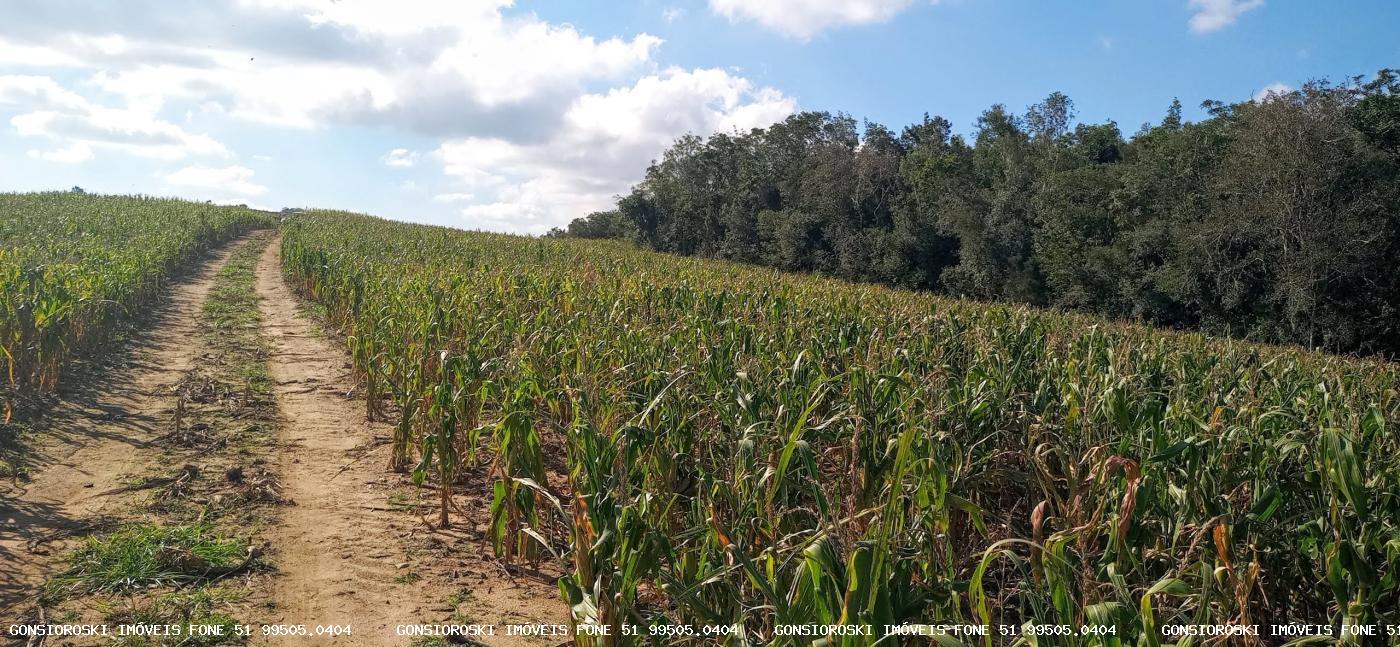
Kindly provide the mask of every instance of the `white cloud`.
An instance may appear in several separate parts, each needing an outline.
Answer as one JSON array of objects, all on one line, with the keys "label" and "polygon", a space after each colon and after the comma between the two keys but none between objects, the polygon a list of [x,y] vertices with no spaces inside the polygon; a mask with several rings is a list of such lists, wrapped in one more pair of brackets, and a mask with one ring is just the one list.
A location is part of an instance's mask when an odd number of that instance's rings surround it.
[{"label": "white cloud", "polygon": [[505,15],[501,10],[511,3],[492,0],[446,4],[421,0],[393,3],[374,0],[304,1],[243,0],[227,21],[264,23],[266,32],[286,38],[275,47],[285,49],[290,41],[322,41],[304,51],[283,52],[251,35],[244,41],[209,47],[196,33],[164,33],[159,45],[133,39],[123,40],[123,47],[145,51],[152,60],[136,65],[115,64],[90,42],[100,36],[53,36],[58,52],[76,51],[84,65],[102,69],[91,78],[96,87],[128,97],[158,96],[217,102],[236,118],[290,127],[313,128],[341,123],[388,124],[432,136],[480,135],[513,128],[517,137],[528,136],[532,128],[553,125],[565,105],[591,82],[615,80],[648,67],[661,40],[645,33],[628,38],[595,39],[568,25],[554,25],[530,15]]},{"label": "white cloud", "polygon": [[419,153],[403,148],[397,148],[392,150],[382,158],[383,163],[392,167],[411,167],[415,165],[419,157]]},{"label": "white cloud", "polygon": [[1201,34],[1213,32],[1222,29],[1235,23],[1240,15],[1264,5],[1264,0],[1189,0],[1188,8],[1194,12],[1189,21],[1189,28],[1194,33]]},{"label": "white cloud", "polygon": [[16,75],[0,76],[0,104],[19,105],[33,109],[49,109],[79,111],[86,110],[89,106],[88,102],[80,96],[62,87],[52,79],[46,76]]},{"label": "white cloud", "polygon": [[662,17],[665,22],[672,23],[683,18],[686,14],[686,10],[682,7],[666,7],[662,12]]},{"label": "white cloud", "polygon": [[[396,168],[439,163],[453,185],[431,200],[465,210],[466,224],[536,232],[608,205],[615,194],[625,191],[677,135],[763,126],[794,111],[796,101],[774,89],[754,86],[736,70],[662,69],[655,57],[663,41],[646,33],[592,36],[571,25],[549,22],[507,0],[476,0],[448,3],[431,0],[231,0],[169,7],[158,0],[98,3],[64,0],[10,0],[19,6],[0,22],[0,69],[30,72],[0,77],[0,116],[22,136],[52,140],[32,147],[34,159],[69,160],[113,151],[164,160],[237,156],[202,131],[267,136],[256,128],[305,129],[314,137],[352,137],[363,126],[434,140],[433,152],[395,148],[380,161]],[[827,27],[880,21],[919,0],[784,0],[782,12],[744,8],[733,0],[712,0],[715,10],[735,18],[789,24],[788,33],[809,35]],[[208,188],[218,198],[264,194],[249,168],[196,159],[165,177],[164,187]],[[384,189],[402,188],[401,178],[386,174]],[[685,17],[674,4],[662,13],[670,21]]]},{"label": "white cloud", "polygon": [[199,166],[189,166],[166,175],[162,178],[170,185],[212,190],[246,196],[254,196],[266,193],[267,187],[251,182],[255,171],[243,166],[234,165],[220,168]]},{"label": "white cloud", "polygon": [[74,142],[68,146],[48,151],[32,149],[28,150],[27,154],[30,158],[50,162],[72,164],[92,160],[94,156],[90,146],[82,142]]},{"label": "white cloud", "polygon": [[522,232],[536,232],[541,229],[547,229],[544,218],[546,212],[538,205],[521,201],[497,202],[468,206],[461,211],[469,227],[474,229],[503,230]]},{"label": "white cloud", "polygon": [[1293,92],[1293,87],[1280,82],[1275,82],[1262,88],[1251,97],[1253,101],[1261,103],[1269,100],[1274,97],[1283,96]]},{"label": "white cloud", "polygon": [[435,154],[443,161],[445,173],[480,193],[490,193],[488,201],[463,209],[468,226],[539,233],[592,211],[610,208],[614,196],[625,192],[676,137],[689,133],[706,135],[719,131],[744,131],[780,120],[796,110],[796,101],[770,88],[754,87],[751,82],[718,69],[686,70],[675,68],[643,78],[632,86],[579,97],[567,111],[564,127],[548,140],[532,143],[515,143],[497,138],[468,138],[446,142]]},{"label": "white cloud", "polygon": [[62,143],[70,158],[81,156],[78,151],[86,150],[86,159],[92,159],[92,147],[102,147],[144,157],[173,160],[193,155],[227,155],[224,146],[206,135],[187,132],[181,127],[158,117],[159,101],[129,102],[125,107],[115,108],[96,104],[61,86],[51,78],[44,76],[0,75],[0,106],[17,106],[22,112],[8,120],[19,136],[47,138]]},{"label": "white cloud", "polygon": [[155,65],[115,71],[100,71],[90,79],[96,87],[132,100],[175,98],[202,101],[207,111],[217,105],[236,118],[265,124],[309,129],[324,125],[331,121],[326,115],[340,104],[355,104],[369,110],[382,109],[389,105],[394,93],[391,79],[373,70],[351,67],[338,64],[274,61],[259,63],[240,54],[219,55],[220,62],[215,67],[193,67],[177,65]]},{"label": "white cloud", "polygon": [[560,83],[573,84],[587,78],[613,78],[650,60],[652,50],[662,41],[644,33],[627,42],[616,38],[600,42],[581,35],[571,27],[557,27],[539,21],[503,22],[494,30],[471,29],[466,32],[466,37],[441,53],[433,63],[433,72],[443,73],[454,81],[467,80],[473,97],[487,106],[518,102],[540,94]]},{"label": "white cloud", "polygon": [[225,155],[227,152],[223,145],[205,135],[188,133],[176,125],[159,119],[144,111],[91,106],[84,111],[68,112],[41,110],[18,115],[9,120],[20,136],[42,136],[65,142],[101,146],[126,152],[133,155],[168,160],[177,160],[193,155]]},{"label": "white cloud", "polygon": [[884,22],[913,4],[914,0],[708,0],[711,9],[733,21],[749,20],[793,38],[805,40],[826,29],[849,25],[860,25]]}]

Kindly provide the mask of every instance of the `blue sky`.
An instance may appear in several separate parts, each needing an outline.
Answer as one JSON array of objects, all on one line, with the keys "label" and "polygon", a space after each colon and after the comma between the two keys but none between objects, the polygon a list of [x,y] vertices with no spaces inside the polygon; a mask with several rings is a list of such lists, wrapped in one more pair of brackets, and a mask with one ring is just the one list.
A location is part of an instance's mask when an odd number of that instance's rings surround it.
[{"label": "blue sky", "polygon": [[266,207],[322,206],[460,227],[537,233],[610,204],[677,135],[760,127],[800,109],[843,111],[899,129],[927,112],[951,118],[959,132],[971,132],[978,114],[995,102],[1020,110],[1055,90],[1070,95],[1082,121],[1116,120],[1127,134],[1160,117],[1174,96],[1195,116],[1202,99],[1243,100],[1273,88],[1400,67],[1400,3],[1391,1],[1177,0],[1054,2],[1023,0],[760,0],[524,1],[219,0],[210,2],[9,0],[0,6],[0,191],[82,187],[95,191],[182,196]]}]

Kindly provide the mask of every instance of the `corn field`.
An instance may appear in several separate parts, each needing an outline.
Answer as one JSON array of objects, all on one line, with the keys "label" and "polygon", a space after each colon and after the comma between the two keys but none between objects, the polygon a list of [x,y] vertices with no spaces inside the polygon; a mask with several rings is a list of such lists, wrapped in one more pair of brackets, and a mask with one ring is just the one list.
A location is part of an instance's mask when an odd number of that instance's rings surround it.
[{"label": "corn field", "polygon": [[165,199],[52,192],[0,195],[0,290],[6,297],[0,305],[0,371],[5,385],[0,394],[4,422],[9,422],[16,408],[57,389],[63,364],[73,353],[104,343],[120,321],[127,320],[157,299],[167,278],[215,245],[249,229],[272,224],[267,217],[247,209]]},{"label": "corn field", "polygon": [[[942,622],[1113,626],[1116,635],[1021,639],[1030,644],[1158,644],[1163,623],[1400,623],[1400,374],[1392,364],[1246,344],[1032,309],[956,301],[915,293],[642,252],[620,244],[471,233],[334,212],[312,212],[284,226],[283,261],[288,278],[345,334],[371,417],[397,422],[389,469],[485,496],[492,547],[503,560],[560,564],[560,590],[577,624],[721,625],[733,633],[699,641],[732,644],[810,644],[814,639],[776,635],[779,624],[873,624],[877,637],[830,637],[825,645],[872,644],[889,624]],[[441,525],[461,514],[449,487],[439,487]],[[616,632],[580,644],[621,645],[646,641]],[[990,636],[965,639],[967,645],[1005,642]]]}]

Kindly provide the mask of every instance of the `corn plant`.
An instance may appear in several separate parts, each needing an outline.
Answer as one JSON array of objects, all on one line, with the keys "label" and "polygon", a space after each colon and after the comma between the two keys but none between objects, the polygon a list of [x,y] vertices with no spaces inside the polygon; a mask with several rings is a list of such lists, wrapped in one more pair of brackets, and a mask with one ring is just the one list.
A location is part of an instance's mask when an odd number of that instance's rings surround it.
[{"label": "corn plant", "polygon": [[[396,461],[416,461],[422,479],[438,479],[446,516],[453,482],[490,494],[493,543],[504,559],[543,559],[560,547],[561,592],[578,624],[721,626],[730,630],[707,643],[807,645],[818,638],[784,635],[782,624],[847,624],[876,626],[875,636],[830,636],[822,644],[892,644],[884,626],[926,622],[1098,625],[1116,633],[1056,639],[1064,645],[1156,644],[1166,623],[1400,623],[1400,397],[1395,365],[1096,320],[1081,315],[971,302],[723,263],[642,252],[621,243],[527,238],[394,223],[342,212],[313,212],[286,227],[282,258],[290,278],[352,336],[356,374],[379,398],[366,413],[399,417]],[[609,646],[667,641],[616,632],[582,639]],[[486,466],[486,483],[459,483],[467,465]]]},{"label": "corn plant", "polygon": [[5,295],[0,311],[0,412],[7,424],[21,404],[32,404],[58,389],[63,365],[74,353],[94,350],[106,341],[119,324],[156,301],[173,273],[189,266],[211,248],[250,229],[272,225],[267,215],[239,207],[226,207],[168,199],[51,192],[0,194],[0,292]]}]

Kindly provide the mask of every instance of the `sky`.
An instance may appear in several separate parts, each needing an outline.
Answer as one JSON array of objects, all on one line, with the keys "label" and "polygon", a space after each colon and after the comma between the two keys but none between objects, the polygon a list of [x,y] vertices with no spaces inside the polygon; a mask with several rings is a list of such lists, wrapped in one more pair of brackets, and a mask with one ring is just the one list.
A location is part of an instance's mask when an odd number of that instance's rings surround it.
[{"label": "sky", "polygon": [[801,110],[841,111],[898,129],[929,114],[950,118],[957,132],[973,133],[979,113],[999,102],[1018,112],[1058,90],[1073,98],[1081,122],[1116,121],[1127,135],[1161,118],[1175,97],[1198,119],[1202,100],[1241,101],[1324,77],[1337,81],[1400,65],[1400,3],[1393,0],[1088,0],[1064,3],[1041,0],[463,0],[204,0],[193,2],[142,0],[6,0],[0,4],[0,192],[61,189],[171,196],[267,208],[325,207],[455,227],[536,234],[613,204],[677,136],[761,128]]}]

